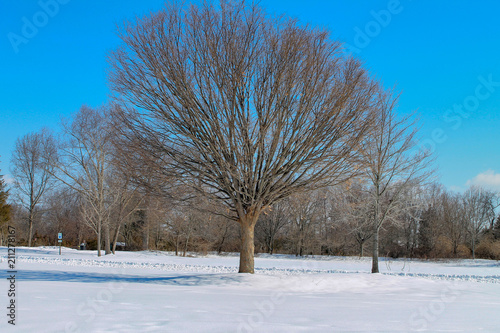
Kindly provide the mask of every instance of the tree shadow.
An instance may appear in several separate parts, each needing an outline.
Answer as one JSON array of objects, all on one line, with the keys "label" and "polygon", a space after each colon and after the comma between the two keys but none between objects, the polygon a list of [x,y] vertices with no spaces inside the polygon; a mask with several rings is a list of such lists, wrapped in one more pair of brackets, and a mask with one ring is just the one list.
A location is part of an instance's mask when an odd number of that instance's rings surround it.
[{"label": "tree shadow", "polygon": [[[224,285],[243,282],[244,276],[236,274],[208,274],[188,275],[160,276],[148,277],[135,275],[119,274],[92,273],[80,272],[50,271],[21,270],[16,273],[16,279],[19,284],[25,281],[43,281],[66,282],[93,283],[106,283],[110,282],[127,283],[155,284],[185,286],[211,286]],[[9,276],[6,270],[2,270],[2,276]]]},{"label": "tree shadow", "polygon": [[[26,247],[17,247],[15,248],[16,254],[27,254],[25,255],[43,254],[48,255],[53,254],[57,254],[58,248],[58,247],[53,246],[55,247],[39,247],[35,248],[31,247],[32,248]],[[6,255],[8,247],[3,246],[1,247],[0,248],[0,253],[2,253],[2,255]],[[63,250],[66,249],[63,246]]]}]

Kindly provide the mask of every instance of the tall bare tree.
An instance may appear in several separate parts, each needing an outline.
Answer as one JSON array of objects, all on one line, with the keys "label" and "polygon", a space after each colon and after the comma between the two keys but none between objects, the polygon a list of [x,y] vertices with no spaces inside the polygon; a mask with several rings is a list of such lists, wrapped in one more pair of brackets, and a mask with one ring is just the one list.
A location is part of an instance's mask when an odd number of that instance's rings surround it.
[{"label": "tall bare tree", "polygon": [[14,184],[21,203],[28,211],[28,246],[31,246],[33,230],[33,225],[38,207],[42,200],[44,195],[54,183],[52,174],[53,166],[48,162],[56,153],[56,146],[54,138],[47,129],[43,129],[39,132],[29,133],[17,140],[11,159],[12,168],[11,172],[15,179]]},{"label": "tall bare tree", "polygon": [[369,193],[371,197],[370,201],[373,208],[372,220],[373,234],[372,239],[373,243],[372,252],[372,273],[378,273],[379,241],[379,232],[384,222],[400,214],[402,209],[411,208],[406,204],[404,193],[412,187],[417,187],[423,184],[428,178],[432,171],[429,167],[431,161],[429,152],[417,150],[416,143],[416,136],[417,132],[416,121],[409,116],[398,118],[395,112],[397,99],[388,91],[380,100],[377,124],[371,133],[361,145],[361,149],[366,167],[365,176],[370,182]]},{"label": "tall bare tree", "polygon": [[353,165],[358,144],[365,136],[372,122],[373,106],[380,88],[377,83],[371,80],[359,61],[344,56],[341,44],[331,40],[327,31],[306,26],[286,17],[269,17],[259,6],[241,1],[220,1],[219,6],[206,2],[188,7],[168,4],[163,10],[132,22],[125,22],[119,34],[124,44],[110,55],[110,82],[122,107],[117,109],[116,116],[125,126],[121,134],[141,151],[144,163],[153,162],[158,172],[173,177],[203,194],[210,195],[225,203],[230,211],[229,217],[238,222],[241,228],[240,272],[254,273],[254,227],[262,210],[290,194],[338,183],[348,179],[356,169]]},{"label": "tall bare tree", "polygon": [[91,108],[83,105],[71,121],[67,121],[63,123],[64,138],[60,145],[57,158],[52,160],[52,164],[56,171],[56,175],[59,180],[79,193],[83,199],[82,207],[86,222],[97,234],[98,256],[101,256],[101,243],[103,228],[105,233],[105,254],[111,253],[110,240],[109,214],[113,203],[109,201],[115,198],[109,194],[108,180],[110,175],[111,161],[111,138],[112,133],[107,120],[106,108]]}]

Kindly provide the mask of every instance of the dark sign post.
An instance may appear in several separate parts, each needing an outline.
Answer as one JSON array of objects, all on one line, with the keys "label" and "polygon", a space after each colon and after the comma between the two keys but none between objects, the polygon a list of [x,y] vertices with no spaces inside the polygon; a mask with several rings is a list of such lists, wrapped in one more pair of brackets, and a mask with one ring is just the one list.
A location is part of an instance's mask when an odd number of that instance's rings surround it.
[{"label": "dark sign post", "polygon": [[58,237],[59,249],[59,255],[61,255],[62,238],[62,233],[58,233]]}]

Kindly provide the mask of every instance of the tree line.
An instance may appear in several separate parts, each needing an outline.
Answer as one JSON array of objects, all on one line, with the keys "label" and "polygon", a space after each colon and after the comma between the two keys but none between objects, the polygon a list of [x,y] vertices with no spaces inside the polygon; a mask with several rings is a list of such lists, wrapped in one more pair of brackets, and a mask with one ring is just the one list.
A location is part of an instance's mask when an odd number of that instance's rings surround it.
[{"label": "tree line", "polygon": [[[478,187],[471,187],[462,193],[454,193],[435,182],[406,190],[399,200],[404,206],[388,216],[388,221],[380,230],[380,252],[382,256],[416,258],[473,258],[500,259],[500,218],[494,213],[499,203],[498,193]],[[102,221],[100,237],[103,244],[111,244],[108,253],[114,252],[117,243],[124,243],[124,250],[158,250],[175,251],[175,255],[185,255],[190,252],[239,252],[240,231],[235,223],[223,215],[227,212],[222,204],[206,198],[195,198],[180,202],[164,196],[152,195],[147,198],[143,190],[128,187],[114,178],[122,173],[110,170],[110,177],[105,180],[106,192],[115,194],[106,197],[104,205],[107,210]],[[367,256],[371,254],[374,231],[372,216],[374,208],[370,203],[370,185],[360,177],[342,185],[325,188],[304,194],[293,195],[267,208],[259,218],[255,231],[255,252],[274,254],[279,253],[293,254],[298,256],[315,255]],[[57,232],[64,232],[64,246],[76,248],[85,241],[89,249],[97,250],[99,230],[94,219],[89,218],[94,210],[86,201],[82,193],[62,183],[46,192],[33,211],[29,212],[29,205],[23,205],[20,191],[13,188],[11,204],[6,203],[7,190],[3,183],[0,193],[2,200],[0,204],[2,241],[6,240],[6,224],[15,225],[19,235],[19,245],[29,245],[31,228],[31,246],[57,245]]]},{"label": "tree line", "polygon": [[54,244],[56,232],[64,232],[66,245],[76,246],[84,241],[100,255],[114,252],[119,243],[130,249],[158,249],[186,253],[190,251],[240,251],[240,273],[254,273],[254,251],[297,254],[364,255],[366,247],[372,257],[372,272],[378,272],[378,255],[419,257],[482,256],[488,251],[495,255],[498,224],[495,220],[496,194],[480,188],[471,188],[463,194],[452,194],[433,182],[432,156],[417,146],[418,119],[413,115],[397,115],[398,92],[387,89],[367,71],[359,60],[345,54],[342,44],[331,39],[328,31],[303,25],[286,16],[272,17],[257,5],[244,2],[221,1],[188,6],[169,2],[163,10],[122,24],[118,32],[123,45],[109,54],[109,82],[114,95],[110,104],[96,108],[84,106],[69,119],[63,120],[58,137],[45,129],[18,139],[11,161],[16,200],[10,212],[26,245]]}]

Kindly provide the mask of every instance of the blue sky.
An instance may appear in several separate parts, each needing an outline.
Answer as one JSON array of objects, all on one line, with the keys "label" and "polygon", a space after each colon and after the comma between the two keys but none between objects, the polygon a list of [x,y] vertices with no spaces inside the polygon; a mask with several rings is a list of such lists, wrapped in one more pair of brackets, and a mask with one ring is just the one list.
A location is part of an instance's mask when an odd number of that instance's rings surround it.
[{"label": "blue sky", "polygon": [[[500,130],[500,25],[498,21],[500,2],[493,0],[471,1],[392,0],[388,1],[282,0],[264,0],[260,2],[269,12],[287,14],[307,23],[327,27],[332,33],[332,38],[343,41],[387,87],[395,86],[402,92],[398,111],[403,114],[416,110],[421,116],[421,143],[435,151],[439,180],[450,189],[460,190],[472,183],[495,186],[500,190]],[[9,162],[15,139],[45,126],[57,132],[61,116],[68,116],[84,104],[99,106],[107,101],[109,93],[106,82],[106,53],[120,44],[114,28],[125,19],[160,9],[165,1],[98,0],[3,0],[0,4],[1,21],[0,30],[0,117],[3,121],[0,133],[0,173],[9,179]]]}]

